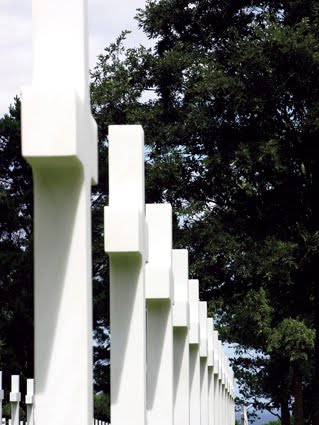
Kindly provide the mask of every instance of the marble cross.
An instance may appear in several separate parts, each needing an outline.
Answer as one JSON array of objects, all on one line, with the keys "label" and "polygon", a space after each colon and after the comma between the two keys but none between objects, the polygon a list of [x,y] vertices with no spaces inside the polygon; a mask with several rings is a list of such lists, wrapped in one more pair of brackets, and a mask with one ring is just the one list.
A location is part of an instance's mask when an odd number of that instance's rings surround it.
[{"label": "marble cross", "polygon": [[144,182],[144,134],[141,126],[109,126],[109,206],[105,207],[105,251],[109,254],[110,262],[110,316],[111,338],[111,421],[112,425],[121,425],[125,424],[146,425],[146,330],[145,267],[147,255],[145,213]]},{"label": "marble cross", "polygon": [[189,352],[190,396],[190,425],[198,425],[198,419],[201,415],[201,394],[200,371],[200,359],[199,348],[200,344],[199,313],[199,280],[190,279],[189,282],[189,319],[190,323],[189,334]]},{"label": "marble cross", "polygon": [[189,326],[189,297],[188,274],[188,251],[181,249],[173,249],[172,254],[172,259],[174,283],[173,327],[174,361],[174,424],[190,425],[189,397],[190,393],[189,382],[189,336],[188,332]]},{"label": "marble cross", "polygon": [[32,167],[34,187],[34,230],[35,364],[35,401],[34,420],[37,425],[65,425],[71,423],[79,425],[91,425],[93,414],[92,389],[92,313],[91,238],[91,183],[97,182],[97,128],[90,111],[89,90],[87,17],[87,0],[32,0],[33,57],[33,77],[31,86],[24,88],[22,94],[22,154]]},{"label": "marble cross", "polygon": [[173,320],[172,316],[173,306],[172,244],[172,209],[170,204],[146,204],[146,217],[148,241],[148,262],[145,268],[145,272],[147,323],[147,425],[173,425],[174,406],[173,401],[174,378],[173,373]]}]

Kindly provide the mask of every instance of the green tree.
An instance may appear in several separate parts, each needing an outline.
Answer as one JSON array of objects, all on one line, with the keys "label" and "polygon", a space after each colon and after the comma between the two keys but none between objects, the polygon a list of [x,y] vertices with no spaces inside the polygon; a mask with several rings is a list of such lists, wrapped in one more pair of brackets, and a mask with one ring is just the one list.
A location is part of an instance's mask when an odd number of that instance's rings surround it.
[{"label": "green tree", "polygon": [[292,388],[295,402],[294,403],[294,419],[296,423],[300,423],[304,421],[303,406],[303,384],[302,379],[305,375],[305,370],[309,369],[308,363],[314,350],[315,334],[314,329],[310,329],[301,321],[294,319],[288,318],[283,320],[269,336],[268,341],[268,349],[270,353],[275,353],[276,357],[285,357],[289,359],[292,370],[293,379]]},{"label": "green tree", "polygon": [[[107,124],[141,123],[146,131],[146,146],[147,202],[171,202],[174,208],[174,237],[178,247],[188,247],[191,258],[191,276],[201,278],[201,296],[209,301],[210,310],[220,319],[218,325],[225,339],[240,344],[243,350],[253,349],[269,357],[269,362],[262,364],[251,387],[259,395],[266,394],[286,412],[281,421],[287,424],[287,412],[294,385],[304,391],[305,416],[312,414],[312,425],[319,425],[319,357],[318,212],[319,160],[318,139],[319,11],[316,1],[273,1],[151,0],[138,15],[141,27],[155,43],[153,51],[144,48],[124,49],[125,32],[101,54],[92,73],[92,108],[98,123],[100,144],[100,182],[92,194],[93,218],[94,330],[99,346],[95,349],[96,381],[99,391],[108,391],[108,270],[101,237],[103,230],[102,208],[107,202],[106,152],[107,146]],[[18,108],[13,108],[8,116],[1,120],[0,143],[2,167],[6,174],[1,185],[1,207],[10,223],[1,222],[1,243],[8,242],[14,253],[12,267],[7,256],[2,256],[0,290],[7,295],[9,307],[1,312],[8,331],[3,341],[8,350],[15,347],[10,338],[16,317],[12,312],[23,310],[29,301],[19,303],[15,294],[20,291],[31,264],[31,233],[19,233],[21,209],[27,231],[31,225],[32,202],[23,198],[31,186],[20,163]],[[291,323],[316,336],[313,345],[302,346],[309,359],[299,358],[297,371],[286,338]],[[15,191],[15,178],[24,187],[18,198],[9,196]],[[302,414],[297,414],[296,425],[303,425]],[[272,384],[270,377],[282,372]],[[277,344],[283,337],[286,347]],[[24,364],[25,359],[18,358],[17,364]],[[298,341],[303,344],[303,330]],[[247,370],[243,359],[240,368]],[[273,329],[278,338],[271,337]],[[14,242],[18,234],[20,243]]]},{"label": "green tree", "polygon": [[[318,329],[318,210],[317,201],[319,152],[316,141],[318,134],[318,7],[315,1],[300,2],[214,1],[163,0],[147,2],[145,10],[139,12],[139,22],[146,34],[156,42],[152,53],[142,48],[124,50],[120,39],[102,54],[92,77],[92,99],[102,138],[107,139],[106,123],[140,123],[145,127],[147,147],[147,202],[170,201],[176,214],[175,237],[178,246],[187,246],[191,254],[192,274],[201,278],[201,295],[209,301],[211,310],[218,315],[226,339],[269,354],[275,361],[276,353],[266,351],[269,329],[275,329],[286,319],[290,318],[303,323],[311,330]],[[313,423],[318,425],[319,387],[319,369],[317,360],[311,369]],[[243,315],[243,305],[250,296],[258,309],[263,293],[269,307],[263,312],[267,326],[256,316],[258,310],[252,309]],[[318,332],[311,359],[318,359],[319,339]],[[148,101],[143,102],[142,93],[155,93]],[[290,359],[283,382],[289,382]],[[304,375],[301,380],[305,391],[308,384]],[[290,397],[291,388],[286,388],[286,399]],[[105,88],[110,85],[111,101]]]},{"label": "green tree", "polygon": [[94,397],[94,418],[98,419],[103,421],[110,422],[110,399],[109,394],[103,393],[96,393]]},{"label": "green tree", "polygon": [[1,343],[0,350],[0,369],[4,371],[4,384],[8,389],[11,374],[21,374],[24,378],[33,376],[33,268],[32,218],[33,203],[31,181],[31,170],[21,156],[20,107],[20,101],[16,98],[13,105],[9,109],[9,113],[0,119],[0,297],[1,301],[0,318]]}]

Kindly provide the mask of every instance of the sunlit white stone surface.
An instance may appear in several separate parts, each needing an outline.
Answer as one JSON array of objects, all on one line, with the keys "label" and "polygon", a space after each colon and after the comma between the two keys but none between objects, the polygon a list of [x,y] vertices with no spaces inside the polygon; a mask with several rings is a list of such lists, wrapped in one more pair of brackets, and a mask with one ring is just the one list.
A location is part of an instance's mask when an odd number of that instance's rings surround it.
[{"label": "sunlit white stone surface", "polygon": [[199,327],[199,284],[198,280],[189,280],[189,308],[190,312],[189,347],[189,357],[190,401],[190,425],[198,425],[200,418],[200,387],[200,365],[199,346],[200,342]]},{"label": "sunlit white stone surface", "polygon": [[[90,185],[97,180],[97,127],[90,113],[87,35],[87,0],[70,0],[66,3],[61,0],[33,0],[33,78],[31,86],[24,88],[22,95],[22,153],[32,167],[34,184],[34,242],[35,268],[34,272],[35,286],[35,359],[36,403],[34,415],[36,425],[50,425],[76,423],[80,425],[89,425],[93,414],[92,391],[92,324],[91,223]],[[61,384],[67,378],[67,391],[61,391]]]},{"label": "sunlit white stone surface", "polygon": [[146,318],[145,281],[144,277],[146,254],[144,176],[144,134],[141,126],[109,126],[109,206],[105,208],[105,250],[110,256],[110,308],[111,342],[111,421],[112,425],[120,425],[128,423],[135,425],[144,425],[146,421]]},{"label": "sunlit white stone surface", "polygon": [[174,406],[173,402],[174,398],[173,351],[173,329],[172,308],[173,298],[172,251],[172,209],[170,204],[146,204],[146,220],[148,240],[148,262],[145,268],[145,276],[147,311],[147,425],[173,425]]}]

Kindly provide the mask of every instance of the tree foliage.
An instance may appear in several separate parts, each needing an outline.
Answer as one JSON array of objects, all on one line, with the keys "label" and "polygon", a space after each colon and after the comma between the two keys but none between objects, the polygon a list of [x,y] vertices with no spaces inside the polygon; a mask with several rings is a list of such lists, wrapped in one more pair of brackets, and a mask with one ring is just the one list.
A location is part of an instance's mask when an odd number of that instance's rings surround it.
[{"label": "tree foliage", "polygon": [[0,333],[1,337],[0,354],[0,370],[4,370],[4,384],[9,385],[11,374],[22,374],[25,378],[33,375],[33,253],[32,224],[33,200],[31,180],[31,170],[21,156],[20,109],[20,101],[16,98],[8,113],[0,121],[0,258],[0,297],[1,301],[0,316]]},{"label": "tree foliage", "polygon": [[[216,314],[221,333],[226,340],[239,343],[243,348],[261,351],[266,358],[256,385],[261,386],[259,394],[267,394],[275,406],[289,413],[289,406],[302,390],[313,400],[305,414],[307,420],[312,412],[313,423],[318,423],[318,366],[316,361],[319,344],[314,338],[318,323],[318,207],[317,202],[319,153],[316,141],[318,136],[318,78],[319,72],[318,7],[315,1],[300,2],[218,1],[159,0],[147,2],[145,9],[138,12],[139,25],[156,44],[152,51],[141,48],[124,50],[122,38],[105,50],[93,74],[92,94],[101,133],[107,139],[107,132],[102,123],[116,123],[119,116],[122,123],[141,123],[145,128],[147,147],[147,202],[172,202],[176,216],[175,237],[178,246],[187,246],[191,256],[191,275],[201,279],[201,295],[209,301],[210,310]],[[99,94],[103,81],[118,81],[122,78],[126,96],[119,89],[110,103]],[[252,365],[246,368],[244,357],[241,362],[242,373],[251,371]],[[279,378],[269,385],[269,376],[275,377],[275,369]],[[301,373],[297,389],[295,377]],[[296,422],[303,423],[304,418],[299,415]]]},{"label": "tree foliage", "polygon": [[[94,324],[96,342],[95,359],[97,389],[107,392],[109,383],[108,298],[108,263],[102,247],[103,206],[107,204],[108,182],[106,172],[107,160],[108,124],[143,124],[146,140],[146,202],[171,202],[174,209],[174,238],[177,247],[187,247],[190,253],[191,277],[199,277],[201,297],[207,300],[223,339],[238,344],[239,355],[234,363],[244,397],[256,401],[256,407],[281,408],[283,425],[289,425],[292,407],[296,425],[312,420],[313,425],[319,425],[319,287],[318,283],[319,211],[317,196],[319,185],[319,101],[319,9],[316,1],[196,0],[148,0],[145,9],[138,12],[139,24],[148,37],[154,40],[154,48],[125,48],[126,31],[100,55],[92,75],[92,109],[99,128],[100,180],[92,195],[93,227]],[[18,157],[18,109],[13,108],[0,124],[1,172],[6,172],[0,183],[1,216],[10,217],[1,221],[1,243],[8,254],[2,255],[0,292],[13,294],[21,291],[23,278],[32,279],[30,268],[32,207],[30,187],[30,172]],[[0,314],[5,318],[0,322],[13,326],[12,311],[22,310],[31,304],[14,296]],[[1,343],[10,346],[4,332]],[[246,357],[249,352],[257,353],[255,358]]]}]

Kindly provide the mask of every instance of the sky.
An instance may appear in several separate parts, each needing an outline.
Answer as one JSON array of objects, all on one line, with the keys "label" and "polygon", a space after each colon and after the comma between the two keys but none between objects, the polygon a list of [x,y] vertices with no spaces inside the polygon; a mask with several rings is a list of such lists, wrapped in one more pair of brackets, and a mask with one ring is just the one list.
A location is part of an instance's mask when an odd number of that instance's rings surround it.
[{"label": "sky", "polygon": [[[0,116],[7,112],[9,106],[13,101],[14,96],[20,93],[21,86],[31,84],[32,56],[31,19],[31,10],[32,0],[0,0]],[[115,40],[122,30],[129,29],[133,33],[129,36],[128,45],[135,46],[141,44],[150,45],[146,37],[138,27],[134,18],[137,8],[145,7],[145,0],[88,0],[89,10],[89,51],[90,69],[94,67],[97,55],[103,52],[104,47]]]}]

